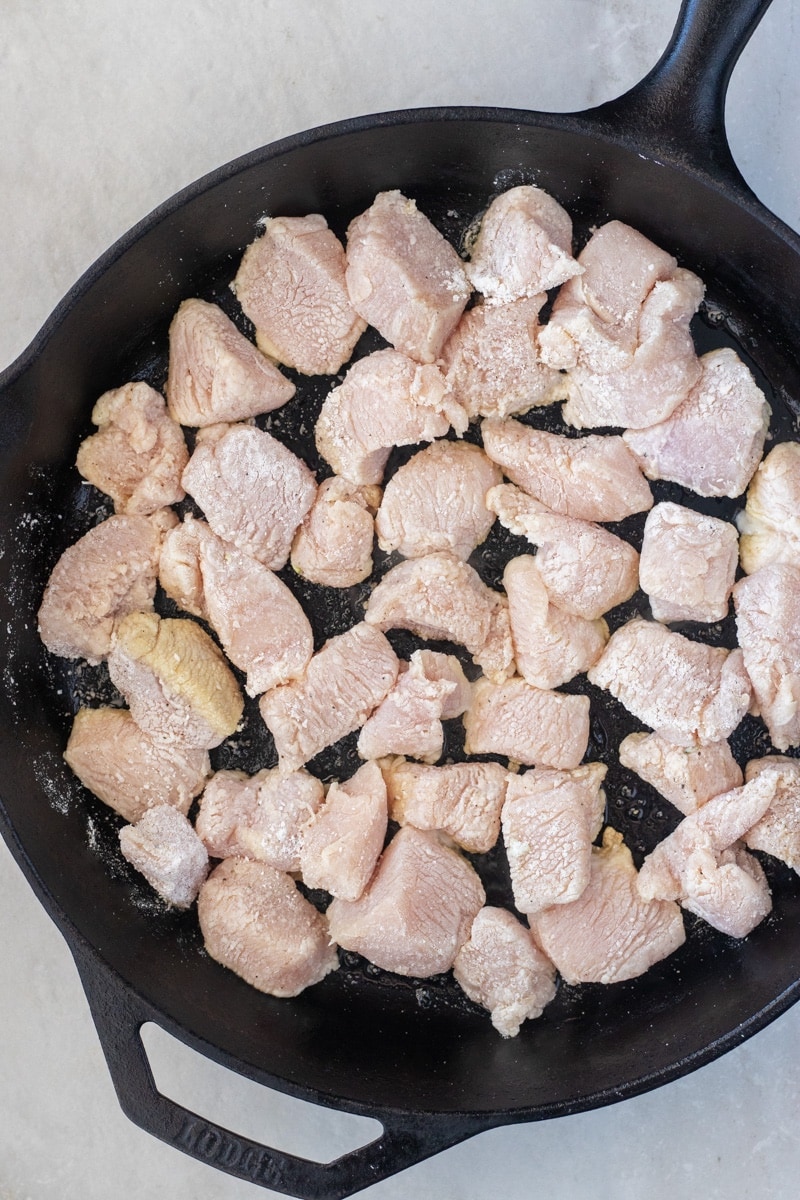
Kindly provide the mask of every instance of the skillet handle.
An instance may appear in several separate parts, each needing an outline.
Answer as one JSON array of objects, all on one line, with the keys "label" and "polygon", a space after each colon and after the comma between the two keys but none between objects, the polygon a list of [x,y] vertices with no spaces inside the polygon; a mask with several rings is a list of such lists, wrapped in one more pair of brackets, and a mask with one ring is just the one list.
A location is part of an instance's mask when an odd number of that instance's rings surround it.
[{"label": "skillet handle", "polygon": [[339,1200],[498,1124],[490,1118],[477,1118],[464,1114],[401,1114],[372,1111],[362,1113],[379,1120],[384,1128],[379,1138],[328,1163],[320,1163],[260,1144],[207,1120],[158,1092],[140,1034],[141,1027],[148,1021],[164,1024],[145,1001],[130,990],[98,959],[95,951],[71,940],[72,950],[121,1108],[127,1117],[142,1129],[196,1159],[240,1179],[303,1200]]}]

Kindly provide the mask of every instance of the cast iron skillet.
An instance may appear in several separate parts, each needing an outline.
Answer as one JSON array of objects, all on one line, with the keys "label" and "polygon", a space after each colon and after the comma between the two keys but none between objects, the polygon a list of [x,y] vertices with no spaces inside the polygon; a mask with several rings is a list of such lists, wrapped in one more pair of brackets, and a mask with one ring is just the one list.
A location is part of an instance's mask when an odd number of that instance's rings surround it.
[{"label": "cast iron skillet", "polygon": [[[708,281],[708,297],[696,329],[700,348],[733,343],[753,366],[774,404],[773,437],[796,438],[800,396],[800,240],[754,198],[733,164],[724,134],[723,103],[730,71],[769,0],[685,0],[674,39],[654,71],[627,95],[586,114],[558,115],[490,109],[442,109],[383,114],[310,131],[249,154],[191,186],[152,214],[111,249],[69,293],[26,353],[0,378],[0,530],[3,631],[8,631],[0,727],[0,831],[75,956],[122,1107],[135,1122],[178,1148],[244,1179],[296,1196],[342,1197],[485,1129],[584,1110],[634,1095],[693,1070],[749,1036],[786,1009],[800,995],[800,889],[792,872],[768,861],[775,911],[749,939],[737,943],[693,922],[686,947],[640,979],[611,987],[563,988],[544,1016],[506,1043],[491,1028],[485,1014],[458,997],[448,978],[398,982],[346,955],[342,969],[291,1003],[263,996],[203,955],[194,917],[178,915],[153,902],[114,849],[118,820],[81,791],[60,759],[76,703],[101,701],[109,689],[101,671],[84,671],[47,656],[37,640],[35,615],[47,575],[63,548],[108,511],[98,494],[79,484],[72,463],[96,396],[134,376],[163,384],[166,325],[182,298],[197,294],[218,299],[241,320],[227,286],[262,214],[324,212],[337,233],[383,189],[400,187],[457,242],[493,194],[515,183],[535,180],[569,208],[581,243],[590,226],[614,215],[644,231]],[[158,1094],[138,1032],[151,1020],[217,1062],[289,1094],[379,1119],[385,1131],[376,1141],[329,1164],[316,1164],[231,1135]],[[637,860],[675,821],[656,796],[616,767],[609,772],[609,821],[624,832]],[[273,426],[318,467],[298,412],[313,417],[325,388],[313,380]],[[306,594],[318,641],[358,619],[362,597],[356,591],[328,605]],[[627,723],[591,690],[594,716],[589,757],[609,759]],[[269,763],[269,740],[254,725],[215,763],[255,769]],[[747,718],[733,743],[741,760],[770,750],[761,723]],[[356,762],[351,742],[311,765],[320,775],[349,774]],[[502,860],[482,862],[490,901],[508,899]],[[507,546],[500,537],[480,558],[481,571],[492,582]],[[730,621],[692,635],[722,642],[731,637]],[[735,505],[709,504],[707,510],[732,516]],[[680,490],[656,486],[657,497],[681,497]]]}]

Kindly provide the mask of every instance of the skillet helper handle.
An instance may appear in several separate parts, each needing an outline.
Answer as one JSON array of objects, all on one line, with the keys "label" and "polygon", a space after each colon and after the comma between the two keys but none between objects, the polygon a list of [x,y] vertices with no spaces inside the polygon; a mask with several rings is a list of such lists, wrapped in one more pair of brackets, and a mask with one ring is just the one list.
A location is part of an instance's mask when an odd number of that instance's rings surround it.
[{"label": "skillet helper handle", "polygon": [[460,1114],[425,1114],[365,1113],[381,1121],[384,1133],[371,1142],[328,1163],[320,1163],[264,1145],[230,1131],[180,1105],[158,1091],[140,1034],[141,1027],[148,1021],[159,1022],[145,1001],[130,991],[97,958],[93,950],[73,943],[71,947],[120,1105],[126,1116],[140,1128],[196,1159],[242,1180],[304,1200],[340,1200],[493,1126],[496,1122]]}]

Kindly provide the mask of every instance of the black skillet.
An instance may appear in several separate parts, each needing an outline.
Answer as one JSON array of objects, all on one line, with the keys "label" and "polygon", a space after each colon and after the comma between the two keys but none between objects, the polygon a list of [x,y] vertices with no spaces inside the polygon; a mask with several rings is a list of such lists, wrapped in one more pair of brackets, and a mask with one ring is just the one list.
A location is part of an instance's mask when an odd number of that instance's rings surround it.
[{"label": "black skillet", "polygon": [[[117,819],[80,789],[60,760],[74,707],[109,695],[105,674],[50,659],[37,641],[35,615],[47,575],[64,547],[109,511],[97,493],[79,485],[72,463],[95,397],[134,376],[163,384],[166,327],[182,297],[216,297],[241,321],[227,286],[262,214],[323,212],[340,235],[380,189],[402,188],[456,243],[493,194],[517,182],[534,181],[552,192],[574,215],[579,244],[592,226],[613,215],[641,229],[707,280],[708,297],[695,326],[699,347],[734,344],[756,371],[774,406],[773,437],[796,438],[800,396],[800,240],[756,200],[734,166],[724,134],[723,103],[730,71],[769,0],[686,0],[671,45],[651,75],[621,99],[575,116],[488,109],[441,109],[383,114],[310,131],[249,154],[198,182],[157,210],[114,246],[69,293],[26,353],[0,379],[0,562],[5,659],[0,728],[0,828],[14,856],[75,956],[122,1107],[135,1122],[176,1147],[243,1179],[300,1197],[343,1197],[490,1127],[577,1112],[631,1096],[683,1075],[742,1041],[786,1009],[800,994],[800,882],[772,859],[766,862],[775,902],[773,914],[746,941],[735,942],[692,922],[686,947],[637,981],[610,987],[563,988],[543,1017],[504,1042],[445,977],[424,981],[395,980],[346,955],[341,970],[291,1003],[262,996],[203,955],[194,916],[177,916],[153,901],[116,852]],[[138,1034],[148,1020],[248,1078],[306,1099],[379,1119],[385,1131],[376,1141],[329,1164],[313,1163],[230,1134],[158,1094]],[[634,725],[594,694],[591,757],[609,760],[609,821],[624,832],[637,860],[675,823],[675,814],[612,762],[620,735]],[[328,383],[311,380],[272,426],[317,466],[306,430]],[[356,590],[329,601],[305,592],[318,641],[359,618],[363,596]],[[217,755],[217,765],[268,766],[272,748],[253,720],[235,744]],[[742,761],[770,749],[761,724],[748,717],[733,742]],[[320,775],[349,774],[356,762],[351,741],[311,765]],[[476,562],[489,582],[515,545],[496,536]],[[491,901],[509,898],[500,853],[481,863]],[[691,635],[722,643],[731,637],[731,621]],[[705,506],[731,518],[737,505]],[[625,531],[634,542],[641,530],[634,521]],[[683,494],[657,485],[659,498]],[[552,414],[533,418],[560,427]]]}]

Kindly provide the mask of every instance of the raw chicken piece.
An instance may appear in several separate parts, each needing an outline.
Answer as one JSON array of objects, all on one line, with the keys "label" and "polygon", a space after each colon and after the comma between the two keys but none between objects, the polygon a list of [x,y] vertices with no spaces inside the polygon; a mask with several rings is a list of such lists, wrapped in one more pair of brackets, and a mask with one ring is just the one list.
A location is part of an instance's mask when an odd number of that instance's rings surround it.
[{"label": "raw chicken piece", "polygon": [[763,460],[753,476],[748,489],[745,511],[740,514],[737,522],[740,532],[740,559],[743,570],[751,575],[762,567],[777,563],[786,563],[800,567],[800,444],[793,442],[777,444]]},{"label": "raw chicken piece", "polygon": [[327,911],[331,938],[345,949],[359,953],[380,968],[403,975],[424,978],[450,970],[457,952],[467,939],[472,922],[486,899],[480,879],[468,861],[436,834],[405,826],[397,832],[382,856],[369,885],[357,902],[334,899]]},{"label": "raw chicken piece", "polygon": [[467,269],[471,285],[495,304],[532,296],[558,286],[583,271],[572,255],[572,220],[564,208],[544,190],[530,185],[522,185],[507,190],[493,200],[483,216]]},{"label": "raw chicken piece", "polygon": [[741,650],[730,651],[696,642],[666,628],[657,622],[634,618],[614,632],[601,658],[587,673],[591,682],[610,691],[633,715],[677,745],[691,746],[721,741],[735,729],[749,708],[751,689]]},{"label": "raw chicken piece", "polygon": [[398,659],[384,634],[362,622],[341,635],[332,638],[312,657],[303,677],[296,682],[273,689],[262,696],[259,705],[262,716],[274,738],[279,757],[279,769],[286,774],[295,771],[325,748],[359,727],[388,694],[396,680],[399,668]]},{"label": "raw chicken piece", "polygon": [[572,769],[579,765],[587,749],[589,733],[589,697],[581,695],[570,695],[533,687],[520,678],[512,678],[503,683],[495,685],[486,679],[479,679],[473,686],[473,701],[464,716],[465,733],[465,750],[467,754],[497,754],[524,765],[547,766],[560,769]]},{"label": "raw chicken piece", "polygon": [[732,755],[728,741],[721,741],[702,746],[677,746],[659,734],[635,732],[629,735],[619,744],[619,761],[623,766],[633,771],[654,788],[682,813],[689,816],[714,796],[741,785],[743,781],[741,769]]},{"label": "raw chicken piece", "polygon": [[481,909],[472,925],[469,938],[456,955],[453,968],[454,977],[470,999],[490,1011],[493,1026],[505,1038],[516,1036],[523,1021],[537,1018],[556,993],[555,968],[534,943],[528,930],[507,910],[487,906]]},{"label": "raw chicken piece", "polygon": [[390,755],[403,755],[431,763],[435,762],[442,756],[444,736],[441,720],[445,701],[456,689],[456,684],[447,680],[428,678],[419,651],[412,654],[409,664],[400,663],[401,672],[393,688],[363,725],[357,744],[358,752],[363,759],[378,759]]},{"label": "raw chicken piece", "polygon": [[481,303],[466,311],[443,348],[440,364],[444,370],[447,387],[472,421],[481,416],[503,418],[564,399],[567,393],[566,380],[562,374],[543,364],[538,353],[538,313],[546,298],[543,293],[506,304],[492,305]]},{"label": "raw chicken piece", "polygon": [[501,814],[502,827],[515,905],[519,911],[528,914],[539,912],[553,905],[569,903],[577,899],[589,883],[592,845],[603,824],[606,797],[602,785],[608,768],[600,763],[590,763],[571,771],[536,768],[521,775],[509,775],[506,799]]},{"label": "raw chicken piece", "polygon": [[379,767],[374,763],[365,763],[352,777],[341,783],[334,781],[331,785],[324,804],[304,830],[300,859],[303,881],[310,888],[321,888],[346,901],[355,901],[360,897],[368,884],[383,847],[388,823],[386,787]]},{"label": "raw chicken piece", "polygon": [[729,600],[738,562],[738,538],[736,528],[730,523],[671,502],[662,502],[653,507],[646,519],[639,567],[640,587],[648,594],[653,618],[662,622],[688,620],[709,623],[724,619],[728,613]]},{"label": "raw chicken piece", "polygon": [[344,249],[321,215],[314,214],[302,217],[278,217],[265,220],[265,233],[247,247],[232,286],[245,313],[255,325],[257,346],[266,354],[306,375],[334,374],[347,362],[366,326],[351,304],[346,288]]},{"label": "raw chicken piece", "polygon": [[402,825],[411,825],[424,830],[441,830],[468,852],[485,853],[496,844],[500,831],[500,813],[506,793],[507,771],[497,763],[467,762],[428,766],[399,759],[384,760],[382,767],[387,786],[391,818]]},{"label": "raw chicken piece", "polygon": [[702,374],[683,401],[669,417],[647,428],[626,430],[622,437],[640,463],[647,478],[674,481],[702,496],[736,497],[744,491],[761,457],[770,417],[770,407],[748,369],[731,348],[710,351],[700,359]]},{"label": "raw chicken piece", "polygon": [[737,634],[760,713],[767,727],[773,746],[780,751],[800,744],[800,566],[774,563],[740,580],[733,589]]},{"label": "raw chicken piece", "polygon": [[630,598],[638,588],[639,555],[630,544],[596,524],[557,514],[513,485],[503,484],[487,493],[486,502],[507,529],[537,545],[536,565],[551,602],[565,612],[593,621],[618,604]]},{"label": "raw chicken piece", "polygon": [[421,365],[395,350],[378,350],[352,365],[341,384],[329,393],[322,406],[315,433],[317,449],[336,473],[358,484],[380,484],[391,448],[444,437],[451,425],[461,434],[468,426],[468,416],[449,394],[441,371],[434,365]]},{"label": "raw chicken piece", "polygon": [[748,782],[768,769],[775,773],[776,783],[775,794],[765,814],[744,834],[744,841],[750,849],[765,852],[781,860],[800,874],[800,760],[774,755],[748,762],[745,769],[745,777]]},{"label": "raw chicken piece", "polygon": [[127,709],[102,707],[96,709],[80,708],[76,715],[64,754],[65,760],[84,786],[129,822],[136,823],[148,809],[168,803],[186,815],[194,797],[200,793],[212,769],[207,750],[154,740],[142,731]]},{"label": "raw chicken piece", "polygon": [[746,936],[770,912],[772,905],[770,888],[759,861],[745,849],[737,844],[715,857],[698,850],[687,866],[685,874],[687,897],[681,900],[682,907],[698,916],[728,936],[739,938]]},{"label": "raw chicken piece", "polygon": [[193,297],[182,303],[171,323],[169,333],[169,363],[166,393],[170,413],[177,422],[186,426],[201,427],[223,422],[237,422],[279,408],[294,396],[296,388],[238,329],[218,306]]},{"label": "raw chicken piece", "polygon": [[551,603],[538,568],[538,557],[523,555],[509,561],[505,567],[503,583],[508,599],[512,639],[517,670],[529,684],[542,689],[555,688],[589,669],[599,658],[609,637],[608,625],[602,619],[589,621],[561,610]]},{"label": "raw chicken piece", "polygon": [[129,613],[153,609],[160,544],[169,520],[130,515],[111,516],[91,529],[62,554],[51,573],[38,614],[38,630],[43,643],[51,653],[68,658],[84,657],[91,665],[100,662],[110,651],[115,624]]},{"label": "raw chicken piece", "polygon": [[680,947],[686,939],[680,908],[672,901],[642,899],[637,888],[637,873],[629,850],[618,832],[608,827],[604,830],[602,848],[592,848],[590,880],[579,898],[568,904],[556,905],[531,917],[531,925],[536,941],[570,986],[586,981],[610,984],[637,977]]},{"label": "raw chicken piece", "polygon": [[273,570],[279,570],[287,561],[296,530],[313,504],[317,491],[314,476],[302,461],[271,435],[253,426],[235,425],[207,431],[209,435],[198,442],[183,476],[183,486],[201,507],[212,530],[219,536]]},{"label": "raw chicken piece", "polygon": [[462,262],[455,250],[413,202],[395,190],[378,194],[371,207],[352,221],[348,229],[346,280],[349,296],[355,310],[393,346],[421,363],[434,363],[440,354],[442,347],[458,321],[470,295],[470,288]]},{"label": "raw chicken piece", "polygon": [[167,533],[162,542],[158,565],[158,582],[165,593],[183,610],[203,620],[209,620],[204,591],[204,584],[200,560],[201,548],[207,538],[216,538],[207,523],[188,514],[183,522],[177,523]]},{"label": "raw chicken piece", "polygon": [[154,613],[137,613],[128,614],[118,625],[114,644],[108,659],[109,676],[128,703],[134,720],[156,741],[179,742],[185,746],[209,749],[218,745],[235,731],[243,712],[243,700],[237,683],[218,647],[199,625],[188,619],[161,619]]},{"label": "raw chicken piece", "polygon": [[453,690],[442,698],[442,711],[441,715],[443,720],[452,719],[462,715],[469,705],[471,698],[471,686],[458,659],[454,655],[422,648],[413,655],[420,663],[427,679],[434,681],[444,681],[454,684]]},{"label": "raw chicken piece", "polygon": [[374,515],[381,501],[381,490],[376,486],[354,484],[337,475],[320,483],[315,502],[296,533],[291,552],[292,567],[302,578],[331,587],[352,587],[368,578],[373,566]]},{"label": "raw chicken piece", "polygon": [[323,785],[318,779],[302,770],[286,775],[274,768],[261,770],[251,777],[239,770],[217,771],[204,789],[196,822],[196,829],[210,855],[216,858],[238,856],[256,859],[282,871],[299,872],[303,829],[322,805],[324,794]]},{"label": "raw chicken piece", "polygon": [[477,445],[445,440],[436,442],[415,454],[406,464],[400,467],[386,485],[375,523],[380,547],[385,551],[397,551],[407,559],[445,550],[466,561],[478,544],[484,541],[494,523],[495,515],[486,508],[485,497],[489,489],[501,483],[502,472]]},{"label": "raw chicken piece", "polygon": [[186,909],[193,903],[208,873],[208,856],[203,845],[186,816],[170,805],[159,805],[146,811],[136,824],[126,825],[119,832],[119,843],[123,857],[141,873],[160,896],[176,908]]},{"label": "raw chicken piece", "polygon": [[505,476],[554,512],[588,521],[619,521],[632,514],[648,510],[653,502],[651,491],[635,459],[620,437],[594,435],[572,438],[533,428],[511,419],[504,420],[488,419],[482,422],[483,443],[488,456],[501,466]]},{"label": "raw chicken piece", "polygon": [[145,382],[131,382],[120,388],[103,393],[93,408],[92,421],[100,430],[80,443],[76,463],[80,475],[114,500],[115,512],[148,515],[185,498],[180,478],[189,457],[182,430],[167,412],[163,397]]},{"label": "raw chicken piece", "polygon": [[305,988],[318,982],[339,966],[336,948],[330,942],[326,920],[301,893],[290,876],[260,862],[234,857],[219,864],[202,886],[198,899],[198,915],[206,949],[211,957],[240,976],[260,991],[284,998],[298,995]]},{"label": "raw chicken piece", "polygon": [[365,621],[385,631],[394,628],[408,629],[420,637],[433,640],[449,640],[465,646],[475,661],[490,678],[501,680],[513,672],[513,652],[506,599],[487,587],[472,567],[448,554],[438,553],[400,563],[389,570],[371,594],[366,607]]}]

